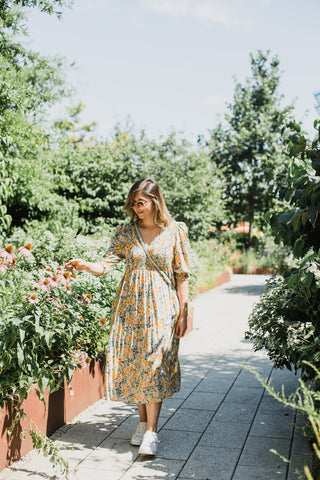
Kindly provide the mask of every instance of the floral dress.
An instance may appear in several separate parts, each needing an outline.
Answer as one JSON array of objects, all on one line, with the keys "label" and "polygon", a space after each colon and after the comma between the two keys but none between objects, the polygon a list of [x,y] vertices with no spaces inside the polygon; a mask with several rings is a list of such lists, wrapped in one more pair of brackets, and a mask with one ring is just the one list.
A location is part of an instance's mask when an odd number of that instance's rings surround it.
[{"label": "floral dress", "polygon": [[189,275],[189,244],[186,225],[172,220],[166,228],[157,235],[150,245],[144,244],[153,260],[167,275],[172,281],[173,288],[167,283],[148,258],[140,242],[134,225],[131,223],[117,227],[109,248],[101,262],[104,267],[104,274],[108,273],[117,262],[126,259],[126,269],[114,300],[111,318],[111,328],[107,354],[107,395],[109,399],[138,403],[148,403],[159,402],[180,389],[180,371],[178,359],[179,340],[174,337],[175,325],[179,315],[179,301],[174,287],[177,278],[186,279]]}]

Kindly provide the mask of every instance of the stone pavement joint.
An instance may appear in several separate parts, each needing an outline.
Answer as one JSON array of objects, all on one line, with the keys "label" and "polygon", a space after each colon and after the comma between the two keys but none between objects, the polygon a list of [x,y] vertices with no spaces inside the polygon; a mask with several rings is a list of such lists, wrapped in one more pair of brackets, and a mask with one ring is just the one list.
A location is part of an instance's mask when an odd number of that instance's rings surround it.
[{"label": "stone pavement joint", "polygon": [[[303,471],[303,466],[312,464],[313,456],[309,445],[302,434],[303,418],[292,409],[284,406],[269,395],[255,377],[245,366],[253,368],[266,380],[270,380],[279,392],[283,384],[287,396],[298,387],[298,377],[290,372],[275,369],[265,353],[253,352],[251,344],[244,339],[248,316],[264,287],[266,277],[255,275],[233,275],[231,282],[199,296],[194,300],[195,330],[181,341],[180,358],[182,374],[182,386],[180,392],[164,401],[159,420],[159,432],[160,444],[156,458],[144,457],[138,454],[138,448],[129,443],[139,418],[136,406],[102,399],[84,411],[69,424],[59,429],[52,437],[58,444],[64,457],[72,468],[71,480],[161,480],[165,479],[190,480],[299,480],[295,470]],[[0,473],[0,480],[50,480],[64,477],[40,453],[33,452]],[[288,465],[280,457],[270,452],[271,448],[292,461]]]}]

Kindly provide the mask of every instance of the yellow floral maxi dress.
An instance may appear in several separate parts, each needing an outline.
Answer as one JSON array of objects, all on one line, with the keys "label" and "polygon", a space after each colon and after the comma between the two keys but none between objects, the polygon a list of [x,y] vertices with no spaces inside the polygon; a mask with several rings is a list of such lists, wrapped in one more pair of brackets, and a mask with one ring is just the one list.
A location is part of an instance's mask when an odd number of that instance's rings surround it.
[{"label": "yellow floral maxi dress", "polygon": [[[104,273],[108,273],[117,262],[126,259],[126,269],[118,289],[112,308],[110,337],[107,352],[107,395],[109,399],[145,404],[159,402],[180,389],[180,371],[178,359],[179,340],[174,337],[175,325],[179,315],[179,303],[175,289],[170,287],[148,258],[138,238],[134,225],[130,223],[117,228],[109,248],[101,262],[104,267]],[[172,220],[166,229],[161,232],[149,245],[145,244],[153,260],[169,276],[174,287],[176,278],[186,279],[189,275],[189,244],[186,225]]]}]

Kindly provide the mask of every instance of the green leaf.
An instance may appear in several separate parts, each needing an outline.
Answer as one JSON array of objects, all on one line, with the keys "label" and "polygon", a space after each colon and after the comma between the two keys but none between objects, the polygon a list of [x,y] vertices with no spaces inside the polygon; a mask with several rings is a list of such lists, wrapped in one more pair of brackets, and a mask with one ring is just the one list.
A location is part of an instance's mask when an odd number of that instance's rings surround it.
[{"label": "green leaf", "polygon": [[308,218],[313,227],[315,228],[315,225],[318,217],[319,209],[319,205],[312,205],[308,208],[307,215],[308,213]]},{"label": "green leaf", "polygon": [[305,247],[305,242],[303,238],[298,238],[294,244],[293,253],[296,258],[298,258],[302,257],[303,253],[304,245]]},{"label": "green leaf", "polygon": [[26,397],[27,393],[27,389],[24,387],[23,387],[19,389],[19,393],[20,401],[23,402],[23,401]]},{"label": "green leaf", "polygon": [[17,346],[17,358],[19,366],[22,366],[24,362],[24,353],[19,343]]},{"label": "green leaf", "polygon": [[26,331],[23,329],[19,329],[20,337],[21,344],[23,344],[24,339],[25,337]]},{"label": "green leaf", "polygon": [[303,277],[301,282],[305,288],[309,289],[311,286],[314,277],[313,274],[314,273],[308,272],[306,276]]},{"label": "green leaf", "polygon": [[289,288],[292,288],[296,283],[300,277],[299,273],[293,273],[295,274],[291,274],[287,280],[287,284]]}]

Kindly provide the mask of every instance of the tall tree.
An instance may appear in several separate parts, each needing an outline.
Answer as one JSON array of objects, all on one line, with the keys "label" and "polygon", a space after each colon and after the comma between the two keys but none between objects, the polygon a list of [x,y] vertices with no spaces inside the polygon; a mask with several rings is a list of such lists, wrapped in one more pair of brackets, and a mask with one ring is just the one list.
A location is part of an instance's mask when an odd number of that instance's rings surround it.
[{"label": "tall tree", "polygon": [[50,60],[37,53],[24,48],[21,38],[26,34],[25,23],[26,18],[24,7],[35,7],[45,12],[60,15],[58,8],[68,3],[64,0],[1,0],[0,5],[0,235],[5,233],[9,229],[12,216],[19,215],[12,207],[12,200],[19,192],[27,177],[34,181],[36,165],[31,165],[37,160],[37,150],[39,146],[46,138],[46,133],[39,125],[39,117],[46,107],[59,99],[64,92],[64,85],[60,60]]},{"label": "tall tree", "polygon": [[223,196],[226,202],[230,222],[246,221],[250,223],[249,234],[249,244],[251,240],[252,228],[255,221],[258,226],[262,226],[264,214],[278,202],[277,191],[281,179],[287,172],[288,159],[283,153],[282,125],[284,120],[293,110],[293,105],[282,106],[283,95],[279,94],[280,75],[279,70],[279,61],[277,57],[270,58],[270,52],[258,51],[256,56],[251,55],[251,77],[247,79],[244,85],[237,83],[235,89],[233,102],[227,106],[229,111],[224,117],[224,123],[220,123],[216,129],[212,130],[208,145],[212,162],[222,170],[225,181],[225,186]]}]

